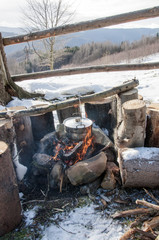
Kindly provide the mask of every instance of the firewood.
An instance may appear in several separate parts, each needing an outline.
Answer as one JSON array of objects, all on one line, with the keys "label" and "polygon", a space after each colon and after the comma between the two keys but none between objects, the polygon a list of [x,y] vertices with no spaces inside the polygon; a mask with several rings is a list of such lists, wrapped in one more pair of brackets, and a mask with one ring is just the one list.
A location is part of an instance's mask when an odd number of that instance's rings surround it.
[{"label": "firewood", "polygon": [[119,239],[122,240],[126,240],[130,239],[130,237],[136,233],[139,234],[140,238],[138,239],[142,240],[140,239],[147,240],[145,239],[150,240],[155,240],[156,238],[156,236],[154,234],[143,231],[137,228],[131,228]]},{"label": "firewood", "polygon": [[131,230],[131,228],[125,233],[124,234],[120,239],[121,240],[128,240],[136,231],[136,230],[132,228]]},{"label": "firewood", "polygon": [[159,206],[148,202],[144,200],[138,200],[137,198],[136,203],[137,204],[142,205],[148,207],[157,211],[159,211]]},{"label": "firewood", "polygon": [[137,209],[132,209],[124,211],[118,212],[112,215],[113,218],[117,218],[130,216],[142,214],[151,214],[155,212],[156,211],[152,209],[140,208],[135,208]]},{"label": "firewood", "polygon": [[155,228],[159,226],[159,216],[157,216],[148,221],[145,221],[143,224],[143,230],[147,232],[150,231]]},{"label": "firewood", "polygon": [[159,204],[159,200],[155,198],[153,194],[148,192],[148,190],[146,189],[144,189],[145,192],[158,204]]},{"label": "firewood", "polygon": [[159,103],[149,105],[147,109],[147,114],[148,116],[147,121],[146,134],[145,145],[148,147],[159,147],[159,116]]}]

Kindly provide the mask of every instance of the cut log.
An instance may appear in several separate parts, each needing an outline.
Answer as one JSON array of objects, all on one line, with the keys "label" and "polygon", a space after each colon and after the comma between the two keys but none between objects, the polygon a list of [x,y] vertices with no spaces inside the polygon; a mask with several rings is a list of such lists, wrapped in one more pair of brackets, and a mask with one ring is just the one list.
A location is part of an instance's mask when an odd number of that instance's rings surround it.
[{"label": "cut log", "polygon": [[115,163],[111,162],[107,162],[106,173],[101,184],[101,187],[105,189],[110,190],[114,189],[116,186],[116,179],[115,175],[119,176],[119,169]]},{"label": "cut log", "polygon": [[123,93],[119,93],[117,96],[117,117],[118,125],[122,122],[123,118],[122,109],[122,105],[126,102],[134,99],[138,99],[138,91],[135,87],[134,89],[132,89]]},{"label": "cut log", "polygon": [[[13,119],[13,123],[15,130],[16,136],[15,134],[16,140],[17,150],[19,153],[19,162],[24,165],[28,167],[30,166],[32,159],[32,158],[34,151],[34,141],[32,131],[31,121],[29,116],[22,116]],[[9,111],[16,111],[24,109],[26,109],[25,107],[21,106],[17,107],[13,107],[6,109]]]},{"label": "cut log", "polygon": [[57,110],[58,119],[60,124],[64,122],[63,121],[67,118],[75,116],[80,116],[80,113],[79,106],[76,107],[72,106],[74,107],[64,108],[66,109]]},{"label": "cut log", "polygon": [[[31,116],[32,129],[33,135],[35,141],[39,141],[41,139],[47,134],[54,131],[55,130],[54,121],[53,115],[52,112],[48,112],[44,114],[40,114],[35,116]],[[33,107],[35,109],[39,107],[43,107],[46,105],[37,105]]]},{"label": "cut log", "polygon": [[119,152],[119,159],[118,157],[120,170],[121,175],[122,183],[124,187],[148,187],[153,188],[159,186],[158,175],[159,177],[159,148],[133,148],[129,149],[120,149]]},{"label": "cut log", "polygon": [[98,101],[90,103],[85,103],[85,108],[86,116],[90,119],[97,125],[101,128],[107,129],[108,133],[108,135],[111,137],[113,135],[114,125],[114,119],[113,119],[115,115],[113,106],[114,102],[117,99],[114,97],[109,97],[111,98],[106,98],[101,101]]},{"label": "cut log", "polygon": [[8,145],[4,142],[0,141],[0,193],[0,236],[1,236],[7,233],[15,228],[20,222],[22,218],[21,213],[21,207],[19,197],[18,187],[14,170]]},{"label": "cut log", "polygon": [[92,182],[100,176],[105,171],[106,167],[107,160],[106,155],[102,152],[87,160],[79,162],[70,167],[69,168],[66,172],[67,176],[72,184],[75,185],[79,185],[88,183]]},{"label": "cut log", "polygon": [[150,147],[159,147],[159,103],[155,103],[157,104],[152,104],[148,106],[147,110],[147,114],[148,116],[147,120],[146,135],[145,146]]},{"label": "cut log", "polygon": [[123,105],[123,120],[121,124],[118,129],[116,145],[121,148],[128,147],[132,148],[135,147],[140,147],[144,146],[145,136],[146,116],[146,106],[144,101],[140,100],[136,99],[138,100],[133,100],[125,102]]}]

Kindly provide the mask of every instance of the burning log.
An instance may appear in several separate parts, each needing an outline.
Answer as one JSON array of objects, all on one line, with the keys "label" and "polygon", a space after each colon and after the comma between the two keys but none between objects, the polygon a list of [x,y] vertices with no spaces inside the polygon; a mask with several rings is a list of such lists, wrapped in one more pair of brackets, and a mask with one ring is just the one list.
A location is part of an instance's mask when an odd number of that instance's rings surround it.
[{"label": "burning log", "polygon": [[154,104],[156,103],[149,105],[147,109],[148,118],[147,119],[146,137],[145,144],[148,147],[159,147],[159,105],[158,103]]},{"label": "burning log", "polygon": [[21,213],[21,206],[20,204],[18,187],[16,180],[16,176],[14,170],[8,145],[4,142],[0,141],[0,193],[0,236],[1,236],[7,233],[12,230],[20,223],[22,218]]},{"label": "burning log", "polygon": [[102,152],[93,157],[88,159],[88,160],[81,161],[72,166],[67,169],[66,174],[70,181],[73,185],[79,185],[88,183],[92,182],[100,176],[105,171],[106,167],[107,160],[106,155]]},{"label": "burning log", "polygon": [[130,149],[120,149],[119,152],[119,164],[122,182],[122,183],[124,187],[149,187],[151,188],[159,186],[158,178],[159,172],[159,148],[132,148]]},{"label": "burning log", "polygon": [[80,141],[78,144],[67,153],[63,151],[62,160],[67,163],[68,161],[69,165],[71,161],[76,158],[77,153],[81,150],[82,150],[83,146],[83,141]]},{"label": "burning log", "polygon": [[117,146],[122,148],[127,147],[133,148],[134,147],[142,147],[144,146],[145,136],[146,116],[146,106],[144,102],[145,101],[140,100],[136,99],[138,100],[133,100],[125,102],[123,105],[123,120],[117,131],[117,138],[116,142]]}]

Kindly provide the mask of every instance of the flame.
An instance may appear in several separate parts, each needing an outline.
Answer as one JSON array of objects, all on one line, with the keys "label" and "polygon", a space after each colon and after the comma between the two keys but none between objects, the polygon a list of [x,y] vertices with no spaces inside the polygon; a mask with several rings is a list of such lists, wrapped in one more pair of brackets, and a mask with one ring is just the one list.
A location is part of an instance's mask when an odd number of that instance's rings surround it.
[{"label": "flame", "polygon": [[[79,161],[83,160],[86,155],[87,152],[89,147],[92,146],[93,149],[94,147],[93,141],[94,137],[95,136],[91,136],[91,128],[88,128],[85,138],[84,138],[82,146],[78,152],[77,150],[76,156],[74,161],[67,161],[66,164],[71,165],[72,165],[78,162]],[[55,161],[57,161],[61,159],[61,157],[60,155],[63,153],[69,153],[73,148],[74,150],[75,146],[80,142],[75,142],[71,144],[65,145],[64,143],[58,142],[56,145],[55,151],[54,149],[55,155],[51,158]],[[61,154],[60,153],[61,150]]]}]

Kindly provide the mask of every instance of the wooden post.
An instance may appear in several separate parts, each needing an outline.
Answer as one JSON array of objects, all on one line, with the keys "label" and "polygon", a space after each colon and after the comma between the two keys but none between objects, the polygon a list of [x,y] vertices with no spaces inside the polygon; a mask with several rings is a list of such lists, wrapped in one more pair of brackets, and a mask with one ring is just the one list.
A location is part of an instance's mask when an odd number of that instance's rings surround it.
[{"label": "wooden post", "polygon": [[[32,128],[33,136],[35,141],[39,141],[41,139],[47,134],[55,130],[53,114],[52,112],[48,112],[44,114],[41,114],[34,116],[32,114],[31,118]],[[41,107],[45,105],[37,105],[33,108],[36,109],[37,107]]]},{"label": "wooden post", "polygon": [[114,124],[114,119],[115,121],[117,120],[113,118],[116,118],[116,108],[114,108],[114,102],[116,101],[116,97],[114,95],[113,97],[105,98],[101,101],[98,101],[89,103],[85,103],[85,108],[86,116],[90,119],[98,126],[101,128],[107,129],[108,130],[108,134],[112,141],[113,136]]},{"label": "wooden post", "polygon": [[145,137],[146,119],[146,106],[144,101],[136,99],[137,100],[134,100],[128,101],[123,104],[123,120],[117,131],[117,139],[116,141],[117,147],[140,147],[144,146]]},{"label": "wooden post", "polygon": [[[13,119],[13,123],[15,130],[15,136],[16,140],[17,150],[19,153],[19,162],[24,165],[28,167],[30,167],[31,161],[32,161],[32,157],[34,153],[34,141],[33,137],[32,130],[31,120],[29,116],[20,116],[22,117],[17,117]],[[25,107],[21,106],[17,107],[11,107],[7,109],[10,111],[16,111],[24,109],[26,109]]]},{"label": "wooden post", "polygon": [[18,187],[14,170],[8,145],[4,142],[0,140],[0,236],[1,236],[9,232],[15,228],[20,222],[22,217],[21,214],[21,207],[19,197]]},{"label": "wooden post", "polygon": [[148,147],[159,147],[159,103],[155,103],[150,105],[149,105],[147,109],[147,115],[148,115],[147,119],[146,136],[145,145]]},{"label": "wooden post", "polygon": [[71,117],[80,116],[80,113],[79,106],[76,107],[72,106],[74,107],[69,107],[64,109],[58,110],[57,111],[58,119],[60,124],[64,122],[63,121],[67,118]]},{"label": "wooden post", "polygon": [[127,101],[135,99],[138,99],[138,91],[135,87],[134,89],[132,89],[123,93],[119,93],[117,96],[117,117],[118,125],[120,125],[120,123],[121,123],[123,119],[122,112],[122,105]]}]

